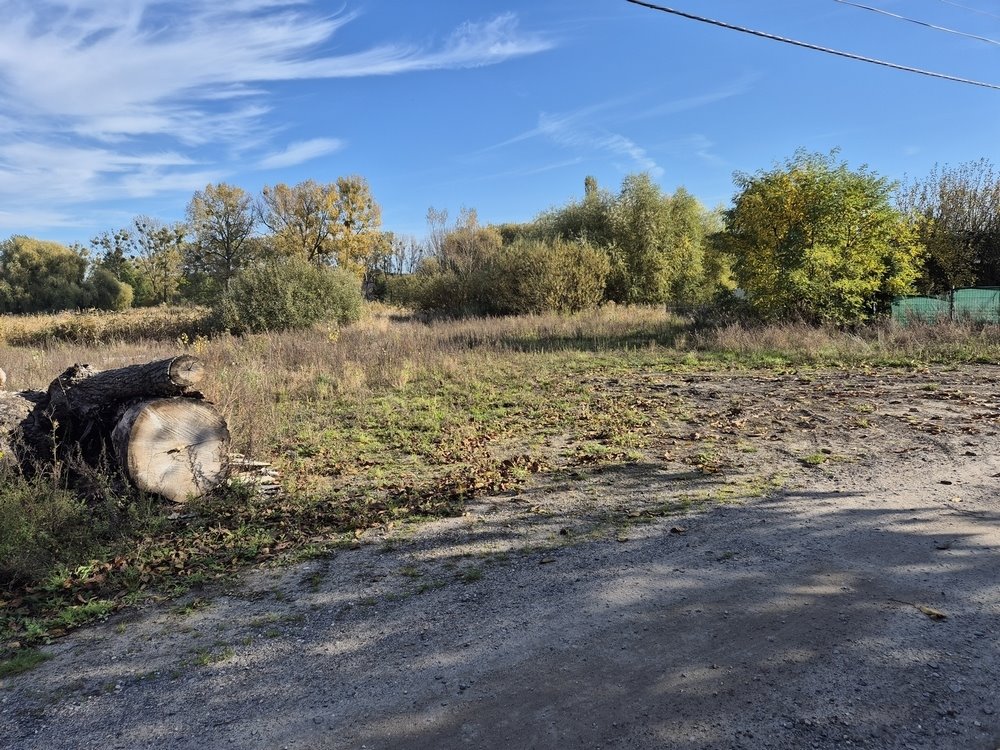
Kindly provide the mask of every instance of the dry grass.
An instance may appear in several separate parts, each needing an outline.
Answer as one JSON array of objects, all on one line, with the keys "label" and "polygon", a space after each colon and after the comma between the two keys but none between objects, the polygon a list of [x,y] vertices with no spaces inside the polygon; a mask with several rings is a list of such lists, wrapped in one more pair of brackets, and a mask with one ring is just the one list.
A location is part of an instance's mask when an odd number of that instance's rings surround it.
[{"label": "dry grass", "polygon": [[[205,390],[233,425],[238,449],[252,453],[266,453],[293,431],[288,403],[311,404],[335,400],[360,407],[373,395],[399,391],[415,381],[469,386],[516,357],[552,354],[596,358],[632,353],[680,366],[761,366],[898,364],[950,361],[995,361],[1000,358],[1000,327],[949,324],[898,326],[890,323],[853,332],[798,324],[751,326],[739,324],[699,328],[656,307],[608,307],[571,316],[551,314],[515,317],[424,321],[400,309],[374,304],[361,322],[346,327],[320,326],[304,332],[265,334],[243,337],[199,335],[207,314],[203,309],[159,308],[128,313],[0,317],[0,329],[7,344],[0,343],[0,366],[7,371],[10,389],[44,388],[60,370],[82,361],[103,369],[170,356],[183,349],[206,360],[212,376]],[[58,331],[96,331],[73,339]]]},{"label": "dry grass", "polygon": [[45,346],[61,342],[88,345],[100,345],[128,341],[155,340],[169,340],[184,336],[193,337],[207,332],[209,311],[205,308],[189,307],[156,307],[152,308],[139,308],[122,312],[89,311],[36,315],[0,316],[0,342],[16,346]]},{"label": "dry grass", "polygon": [[990,362],[1000,360],[1000,326],[950,322],[927,324],[917,323],[903,326],[890,321],[852,331],[793,323],[756,326],[736,324],[696,331],[674,342],[681,349],[691,347],[701,352],[722,355],[743,364],[807,364],[853,366],[868,364],[914,364],[936,362]]}]

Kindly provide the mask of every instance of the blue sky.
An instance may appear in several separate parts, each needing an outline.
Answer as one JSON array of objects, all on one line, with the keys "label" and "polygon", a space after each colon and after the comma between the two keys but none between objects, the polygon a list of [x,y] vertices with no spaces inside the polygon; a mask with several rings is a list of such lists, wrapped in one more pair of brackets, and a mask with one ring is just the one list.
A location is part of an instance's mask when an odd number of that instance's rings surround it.
[{"label": "blue sky", "polygon": [[[763,169],[803,148],[824,151],[840,146],[843,158],[894,178],[927,173],[934,164],[995,157],[1000,127],[1000,91],[944,82],[791,47],[652,11],[619,0],[393,1],[171,0],[0,0],[0,237],[16,233],[83,244],[100,231],[125,225],[138,213],[179,221],[193,192],[211,182],[229,182],[254,192],[269,184],[361,174],[370,182],[387,230],[423,235],[427,208],[476,208],[482,222],[521,221],[580,195],[588,173],[611,190],[630,172],[647,171],[668,191],[683,185],[709,206],[731,201],[733,172]],[[927,28],[828,0],[663,0],[673,7],[805,41],[964,77],[1000,83],[1000,46]],[[992,0],[862,0],[865,4],[1000,41],[1000,4]]]}]

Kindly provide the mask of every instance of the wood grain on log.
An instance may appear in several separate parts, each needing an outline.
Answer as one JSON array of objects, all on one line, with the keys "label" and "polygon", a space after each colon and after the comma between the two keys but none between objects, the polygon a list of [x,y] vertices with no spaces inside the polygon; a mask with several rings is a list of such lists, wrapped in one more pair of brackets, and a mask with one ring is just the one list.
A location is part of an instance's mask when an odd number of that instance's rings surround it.
[{"label": "wood grain on log", "polygon": [[187,398],[168,398],[139,401],[125,408],[112,432],[111,438],[118,463],[139,489],[161,495],[174,502],[181,502],[202,495],[218,486],[225,480],[228,470],[229,433],[225,421],[211,405]]}]

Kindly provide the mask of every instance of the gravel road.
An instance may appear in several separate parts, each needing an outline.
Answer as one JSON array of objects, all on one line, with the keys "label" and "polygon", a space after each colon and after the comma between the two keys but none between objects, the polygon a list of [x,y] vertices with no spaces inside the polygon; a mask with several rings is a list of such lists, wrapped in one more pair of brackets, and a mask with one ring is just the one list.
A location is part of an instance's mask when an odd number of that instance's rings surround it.
[{"label": "gravel road", "polygon": [[[969,369],[953,375],[934,373],[933,403],[951,409],[949,424],[934,436],[906,425],[909,402],[873,415],[863,434],[838,430],[832,401],[821,443],[862,458],[798,469],[771,495],[706,504],[700,510],[643,523],[581,524],[597,504],[643,508],[676,492],[677,472],[652,462],[596,472],[580,479],[481,501],[460,518],[367,535],[358,548],[285,568],[252,571],[229,587],[134,611],[72,634],[46,648],[54,657],[32,671],[0,682],[0,746],[22,750],[141,748],[577,748],[1000,748],[1000,440],[985,402],[995,391],[995,369]],[[747,471],[784,459],[762,450]],[[979,393],[971,405],[941,395]],[[690,389],[718,386],[705,380]]]}]

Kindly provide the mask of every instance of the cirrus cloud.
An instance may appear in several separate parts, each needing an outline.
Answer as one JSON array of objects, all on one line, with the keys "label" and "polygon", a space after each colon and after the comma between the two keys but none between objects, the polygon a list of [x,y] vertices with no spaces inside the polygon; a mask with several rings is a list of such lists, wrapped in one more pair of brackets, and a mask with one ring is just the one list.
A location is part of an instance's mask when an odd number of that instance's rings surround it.
[{"label": "cirrus cloud", "polygon": [[204,184],[205,177],[225,178],[231,158],[266,169],[292,166],[330,154],[344,147],[338,138],[308,138],[279,147],[273,137],[287,127],[271,100],[278,84],[295,81],[393,75],[423,71],[485,66],[551,49],[554,41],[541,34],[522,31],[514,14],[502,14],[480,22],[465,22],[434,46],[382,41],[367,47],[331,55],[332,42],[358,15],[348,12],[329,14],[309,0],[239,0],[223,4],[201,0],[12,0],[4,6],[4,23],[0,25],[0,99],[5,103],[0,122],[0,198],[9,212],[23,206],[26,215],[40,216],[36,205],[69,205],[164,193]]}]

